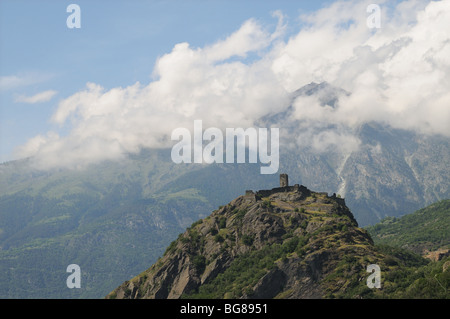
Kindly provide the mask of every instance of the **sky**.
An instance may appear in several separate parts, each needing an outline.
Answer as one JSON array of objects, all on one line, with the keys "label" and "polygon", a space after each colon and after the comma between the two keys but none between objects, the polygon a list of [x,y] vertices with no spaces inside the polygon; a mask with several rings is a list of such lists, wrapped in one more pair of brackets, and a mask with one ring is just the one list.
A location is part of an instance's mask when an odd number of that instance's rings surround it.
[{"label": "sky", "polygon": [[[35,1],[13,0],[0,0],[0,162],[16,159],[14,150],[35,136],[51,131],[67,133],[64,128],[52,122],[51,117],[58,107],[58,102],[84,88],[88,82],[97,83],[106,89],[128,86],[138,82],[145,84],[151,82],[153,67],[158,57],[169,52],[178,43],[187,42],[194,47],[201,47],[225,37],[232,33],[249,18],[255,18],[270,26],[277,23],[272,16],[273,11],[282,9],[295,21],[300,14],[318,8],[323,4],[319,1],[212,1],[192,0],[146,1],[142,0],[122,1],[115,0],[79,1],[43,0]],[[81,11],[81,28],[68,29],[66,21],[72,12],[66,12],[67,6],[73,3],[79,4]]]},{"label": "sky", "polygon": [[[353,94],[343,97],[338,108],[321,107],[316,96],[298,98],[294,103],[294,120],[301,121],[307,129],[297,142],[303,145],[306,139],[319,151],[332,143],[347,145],[349,152],[360,143],[352,134],[352,129],[363,123],[374,121],[426,134],[439,134],[450,138],[450,32],[450,0],[434,1],[272,1],[268,0],[224,1],[179,0],[153,1],[136,0],[122,1],[0,0],[0,162],[32,156],[38,158],[42,166],[68,166],[118,158],[146,147],[168,147],[171,133],[177,127],[191,128],[194,120],[202,119],[205,126],[224,127],[252,127],[258,118],[286,110],[291,92],[309,83],[326,81]],[[67,7],[74,2],[80,9],[80,28],[69,28]],[[367,11],[370,4],[377,4],[380,10],[380,27],[367,24],[374,11]],[[327,130],[331,123],[335,129]]]}]

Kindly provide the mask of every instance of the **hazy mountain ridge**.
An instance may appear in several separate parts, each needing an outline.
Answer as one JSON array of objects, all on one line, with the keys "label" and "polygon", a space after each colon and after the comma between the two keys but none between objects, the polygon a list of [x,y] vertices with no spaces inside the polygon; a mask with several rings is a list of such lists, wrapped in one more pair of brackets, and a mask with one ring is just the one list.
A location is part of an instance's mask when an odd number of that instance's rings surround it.
[{"label": "hazy mountain ridge", "polygon": [[[185,190],[174,195],[167,191],[163,197],[156,186],[171,182],[177,167],[165,168],[163,161],[154,160],[159,154],[147,153],[148,159],[108,165],[104,164],[87,171],[73,172],[64,171],[49,173],[38,173],[30,177],[14,193],[0,196],[0,264],[2,269],[0,277],[2,298],[50,298],[72,297],[97,298],[105,291],[109,291],[120,278],[127,278],[140,271],[143,261],[153,262],[175,235],[212,208],[201,195],[194,191]],[[80,264],[83,276],[83,287],[72,291],[65,286],[65,268],[72,263]],[[2,180],[4,190],[11,179],[21,179],[13,174]],[[160,165],[157,170],[160,174],[154,174],[155,165]]]}]

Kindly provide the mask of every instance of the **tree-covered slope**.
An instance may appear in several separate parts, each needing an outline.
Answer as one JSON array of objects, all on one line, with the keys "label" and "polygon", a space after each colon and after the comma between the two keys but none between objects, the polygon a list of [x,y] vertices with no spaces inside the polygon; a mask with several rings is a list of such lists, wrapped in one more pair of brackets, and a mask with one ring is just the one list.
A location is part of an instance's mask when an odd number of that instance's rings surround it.
[{"label": "tree-covered slope", "polygon": [[375,225],[367,227],[367,229],[376,243],[406,248],[415,252],[421,254],[425,251],[433,251],[442,248],[450,248],[450,200],[442,200],[417,211],[411,214],[406,215],[400,218],[392,217],[385,218],[379,223]]}]

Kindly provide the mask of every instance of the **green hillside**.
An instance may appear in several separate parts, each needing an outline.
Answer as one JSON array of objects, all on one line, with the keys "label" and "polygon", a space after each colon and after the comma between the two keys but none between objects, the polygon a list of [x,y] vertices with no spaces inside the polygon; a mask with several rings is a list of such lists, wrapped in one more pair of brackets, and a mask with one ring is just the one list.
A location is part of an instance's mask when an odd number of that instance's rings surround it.
[{"label": "green hillside", "polygon": [[385,245],[406,248],[417,253],[422,254],[425,250],[432,251],[442,248],[450,248],[450,199],[440,201],[417,211],[411,214],[406,215],[400,218],[390,217],[383,219],[380,223],[366,228],[372,237],[375,243]]}]

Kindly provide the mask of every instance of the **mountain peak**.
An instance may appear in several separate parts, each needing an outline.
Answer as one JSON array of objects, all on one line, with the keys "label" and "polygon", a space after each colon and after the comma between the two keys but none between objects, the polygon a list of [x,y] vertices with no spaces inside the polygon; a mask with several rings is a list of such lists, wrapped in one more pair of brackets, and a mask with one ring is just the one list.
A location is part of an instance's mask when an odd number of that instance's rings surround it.
[{"label": "mountain peak", "polygon": [[310,96],[317,95],[318,98],[321,105],[322,106],[328,105],[332,107],[336,107],[340,96],[347,96],[351,94],[343,89],[332,85],[325,81],[320,83],[312,82],[298,89],[292,93],[293,100],[294,99],[300,96]]}]

